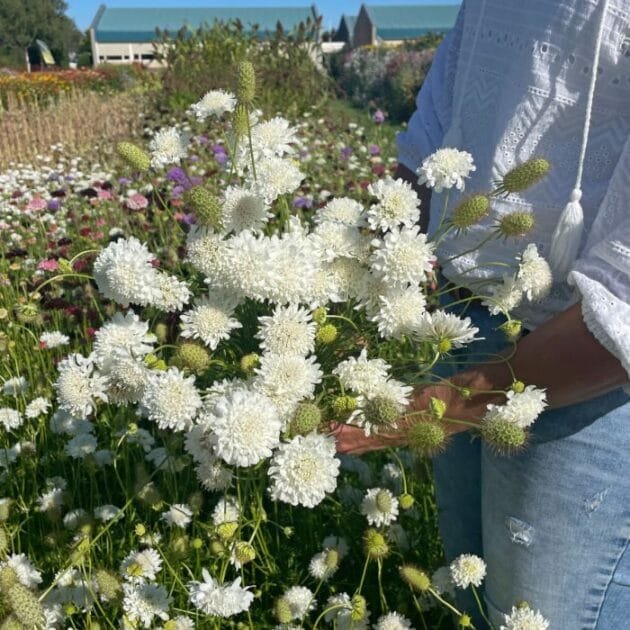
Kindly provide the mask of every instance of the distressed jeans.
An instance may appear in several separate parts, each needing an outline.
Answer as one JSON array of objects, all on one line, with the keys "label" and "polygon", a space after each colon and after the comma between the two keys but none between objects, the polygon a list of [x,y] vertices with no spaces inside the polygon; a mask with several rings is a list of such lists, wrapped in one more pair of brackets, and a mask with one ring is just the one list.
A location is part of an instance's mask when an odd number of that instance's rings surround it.
[{"label": "distressed jeans", "polygon": [[[448,562],[461,553],[473,553],[484,557],[489,567],[483,588],[487,612],[494,628],[498,629],[513,606],[522,601],[539,610],[550,623],[550,630],[621,630],[630,627],[630,413],[630,397],[620,389],[587,402],[543,413],[534,425],[529,446],[517,456],[500,456],[467,433],[457,434],[446,452],[434,459],[434,473],[441,532]],[[469,353],[497,352],[505,344],[497,328],[501,321],[475,305],[468,312],[485,339],[469,345]],[[469,593],[460,591],[458,604],[472,614],[477,629],[486,628]]]}]

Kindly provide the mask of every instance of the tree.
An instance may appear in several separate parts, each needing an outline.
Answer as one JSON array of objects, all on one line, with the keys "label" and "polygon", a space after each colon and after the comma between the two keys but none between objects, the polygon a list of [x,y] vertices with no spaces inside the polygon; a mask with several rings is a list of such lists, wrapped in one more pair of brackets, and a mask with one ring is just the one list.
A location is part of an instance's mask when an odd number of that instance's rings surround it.
[{"label": "tree", "polygon": [[34,43],[36,39],[42,39],[49,47],[59,65],[67,65],[69,52],[75,49],[80,41],[81,35],[73,21],[64,14],[68,6],[64,0],[1,0],[0,5],[0,63],[22,68],[25,64],[25,50]]}]

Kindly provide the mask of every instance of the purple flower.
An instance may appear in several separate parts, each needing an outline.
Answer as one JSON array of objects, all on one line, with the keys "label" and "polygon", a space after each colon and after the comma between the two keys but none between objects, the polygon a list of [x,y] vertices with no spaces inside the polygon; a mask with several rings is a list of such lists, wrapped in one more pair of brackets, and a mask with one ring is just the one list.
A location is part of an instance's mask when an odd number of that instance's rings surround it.
[{"label": "purple flower", "polygon": [[346,146],[340,150],[341,158],[344,160],[348,160],[353,151],[352,147]]},{"label": "purple flower", "polygon": [[227,162],[228,158],[227,154],[219,152],[220,153],[215,153],[215,156],[214,156],[216,160],[219,164],[223,165]]},{"label": "purple flower", "polygon": [[47,204],[47,207],[49,211],[54,211],[52,212],[58,211],[61,205],[59,199],[55,198],[54,199],[50,199]]},{"label": "purple flower", "polygon": [[191,155],[189,158],[189,161],[193,163],[199,161],[199,156],[195,155]]},{"label": "purple flower", "polygon": [[182,219],[182,223],[183,223],[190,226],[195,224],[196,222],[195,216],[191,213],[188,213],[184,215]]},{"label": "purple flower", "polygon": [[126,185],[130,184],[132,180],[128,178],[124,177],[122,177],[118,179],[118,183],[121,185]]},{"label": "purple flower", "polygon": [[174,199],[179,199],[186,189],[185,187],[180,185],[177,185],[172,189],[171,196]]},{"label": "purple flower", "polygon": [[197,137],[197,141],[202,145],[206,145],[209,141],[207,137],[203,135],[201,135]]},{"label": "purple flower", "polygon": [[379,155],[380,153],[380,148],[378,145],[374,144],[370,144],[368,148],[370,155]]},{"label": "purple flower", "polygon": [[215,154],[220,153],[226,153],[226,150],[224,146],[220,144],[214,144],[211,146],[212,150]]},{"label": "purple flower", "polygon": [[178,185],[175,187],[180,187],[184,190],[188,190],[191,186],[191,182],[185,172],[179,167],[172,167],[167,173],[167,179],[176,183]]},{"label": "purple flower", "polygon": [[198,176],[191,176],[190,179],[191,184],[194,186],[196,186],[202,184],[203,180],[204,179]]},{"label": "purple flower", "polygon": [[297,196],[293,201],[293,206],[297,208],[306,208],[308,209],[312,207],[313,200],[309,197]]},{"label": "purple flower", "polygon": [[382,110],[378,109],[377,109],[373,115],[372,119],[374,123],[379,124],[380,124],[384,123],[386,116],[386,115]]}]

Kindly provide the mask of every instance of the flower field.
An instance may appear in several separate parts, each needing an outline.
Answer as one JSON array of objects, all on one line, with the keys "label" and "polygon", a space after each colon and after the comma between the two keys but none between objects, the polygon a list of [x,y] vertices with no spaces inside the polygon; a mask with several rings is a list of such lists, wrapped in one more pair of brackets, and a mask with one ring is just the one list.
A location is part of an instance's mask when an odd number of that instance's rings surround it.
[{"label": "flower field", "polygon": [[[121,142],[101,160],[80,158],[59,143],[30,164],[12,164],[0,177],[0,628],[277,628],[400,629],[488,627],[482,611],[460,609],[454,594],[468,590],[476,599],[486,571],[483,559],[466,553],[445,566],[438,533],[429,457],[447,446],[446,405],[436,397],[425,410],[415,407],[415,387],[441,382],[440,367],[457,360],[459,349],[475,342],[479,331],[465,314],[443,310],[444,300],[458,288],[440,283],[434,241],[486,218],[492,196],[537,182],[549,166],[539,159],[508,173],[496,190],[463,199],[430,240],[419,231],[420,202],[410,185],[393,177],[396,165],[393,130],[382,117],[332,104],[289,120],[257,111],[253,67],[245,61],[238,66],[236,91],[211,90],[181,118],[145,131],[146,139]],[[479,296],[491,312],[504,317],[506,336],[518,337],[518,321],[510,314],[520,303],[537,300],[550,286],[549,268],[533,246],[522,246],[513,268]],[[525,445],[528,428],[545,406],[544,392],[516,381],[501,405],[489,405],[478,435],[506,454]],[[432,189],[461,191],[475,163],[470,155],[450,148],[427,159],[418,176]],[[368,436],[403,429],[408,449],[390,448],[358,458],[337,454],[332,421],[357,427]],[[531,216],[514,212],[497,225],[495,238],[524,238]],[[547,628],[539,612],[515,607],[502,629]]]}]

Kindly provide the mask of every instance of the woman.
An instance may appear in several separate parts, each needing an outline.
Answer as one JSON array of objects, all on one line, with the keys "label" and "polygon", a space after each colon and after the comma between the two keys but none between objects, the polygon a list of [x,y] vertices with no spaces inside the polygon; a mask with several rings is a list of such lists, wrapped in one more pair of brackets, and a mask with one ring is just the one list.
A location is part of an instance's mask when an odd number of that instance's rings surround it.
[{"label": "woman", "polygon": [[[441,270],[448,280],[471,288],[481,280],[501,277],[499,263],[511,263],[528,242],[534,242],[543,256],[551,258],[555,282],[550,296],[533,308],[518,313],[526,331],[510,364],[518,380],[546,389],[549,408],[535,423],[531,442],[522,453],[502,458],[470,436],[465,425],[449,424],[453,437],[448,450],[434,460],[436,491],[447,560],[461,553],[481,554],[489,565],[484,593],[490,619],[498,628],[513,605],[523,600],[542,612],[554,630],[630,628],[630,474],[630,398],[626,392],[630,362],[630,1],[618,0],[464,0],[455,26],[438,49],[407,130],[399,135],[399,176],[416,185],[424,209],[442,207],[444,198],[418,185],[416,170],[425,158],[441,147],[454,147],[472,153],[477,169],[467,183],[467,192],[486,191],[512,167],[534,156],[545,156],[553,166],[548,178],[527,192],[495,199],[490,216],[465,234],[444,239],[437,252],[442,260],[453,259]],[[454,388],[442,385],[417,389],[412,407],[425,410],[432,395],[446,401],[448,417],[478,423],[489,404],[506,400],[491,392],[463,399]],[[524,242],[494,240],[476,252],[457,257],[483,240],[499,217],[516,209],[534,211],[537,225]],[[471,367],[452,376],[453,383],[486,392],[507,389],[514,379],[505,362]],[[396,434],[366,437],[361,429],[346,425],[335,427],[339,452],[354,454],[405,443],[404,427]],[[500,322],[476,304],[469,313],[486,338],[484,351],[494,351],[503,343],[496,329]],[[430,214],[429,233],[436,228],[438,210]]]}]

